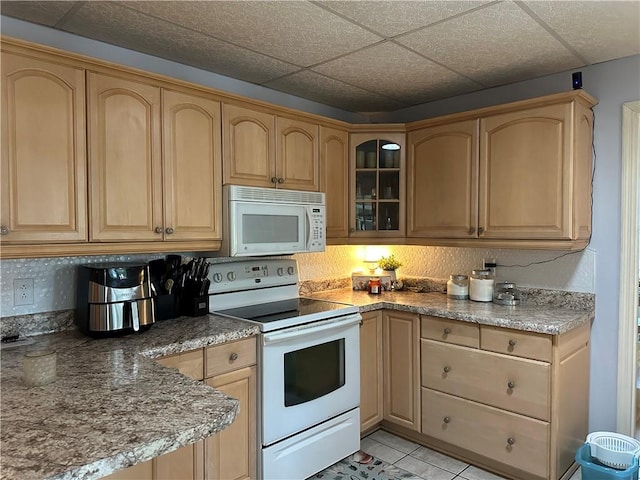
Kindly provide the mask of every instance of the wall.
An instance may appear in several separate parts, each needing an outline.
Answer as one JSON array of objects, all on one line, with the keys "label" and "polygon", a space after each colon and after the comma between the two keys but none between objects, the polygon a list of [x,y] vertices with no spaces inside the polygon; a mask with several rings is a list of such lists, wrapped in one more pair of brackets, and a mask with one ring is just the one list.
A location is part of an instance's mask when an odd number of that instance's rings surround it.
[{"label": "wall", "polygon": [[[594,149],[597,157],[594,182],[593,237],[589,248],[583,253],[569,255],[547,263],[537,264],[524,268],[499,268],[498,274],[527,286],[592,291],[596,293],[596,315],[592,336],[590,430],[614,430],[616,421],[617,323],[620,250],[621,104],[640,98],[640,55],[582,68],[584,89],[600,100],[595,111]],[[149,70],[283,105],[348,121],[362,121],[360,116],[259,87],[130,51],[8,18],[1,17],[3,34],[25,39]],[[569,90],[572,76],[567,72],[405,109],[379,118],[380,121],[407,121]],[[400,271],[407,275],[415,271],[428,276],[444,278],[453,271],[468,271],[478,265],[484,255],[481,251],[464,249],[437,249],[422,247],[402,247],[398,252],[407,265]],[[312,255],[300,259],[303,279],[344,276],[359,264],[348,247],[332,247],[324,254]],[[502,263],[523,265],[551,258],[559,253],[515,251],[489,252]],[[5,277],[5,270],[23,273],[42,267],[43,259],[24,263],[21,268],[11,270],[7,261],[2,261],[2,292],[12,288],[11,274]],[[45,275],[44,283],[59,282],[54,273]],[[3,292],[0,308],[5,316],[5,296]]]}]

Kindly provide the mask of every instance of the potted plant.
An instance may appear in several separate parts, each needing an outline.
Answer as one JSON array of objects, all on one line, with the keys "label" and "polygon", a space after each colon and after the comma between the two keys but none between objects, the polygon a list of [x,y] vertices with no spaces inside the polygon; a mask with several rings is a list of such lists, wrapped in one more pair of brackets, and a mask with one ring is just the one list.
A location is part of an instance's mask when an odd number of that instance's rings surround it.
[{"label": "potted plant", "polygon": [[383,274],[391,277],[391,281],[394,282],[397,280],[395,270],[403,264],[396,258],[394,254],[389,254],[391,255],[385,257],[381,257],[378,263],[378,267],[384,271]]}]

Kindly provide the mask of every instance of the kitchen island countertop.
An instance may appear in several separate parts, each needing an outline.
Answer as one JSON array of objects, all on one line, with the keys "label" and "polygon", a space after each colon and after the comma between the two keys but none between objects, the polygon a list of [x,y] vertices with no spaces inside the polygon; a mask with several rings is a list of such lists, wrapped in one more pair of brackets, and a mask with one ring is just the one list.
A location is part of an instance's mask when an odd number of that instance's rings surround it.
[{"label": "kitchen island countertop", "polygon": [[[107,339],[92,339],[75,330],[35,337],[36,345],[2,350],[0,419],[1,425],[2,479],[88,479],[99,478],[120,469],[145,461],[202,439],[223,429],[232,423],[238,411],[238,401],[214,389],[155,362],[154,358],[236,340],[254,335],[259,331],[258,327],[244,322],[211,315],[158,322],[145,332]],[[40,346],[52,348],[57,351],[57,380],[52,384],[28,388],[22,381],[22,360],[25,350]]]},{"label": "kitchen island countertop", "polygon": [[391,309],[441,317],[468,322],[546,334],[557,335],[567,332],[593,319],[594,313],[592,309],[577,309],[547,305],[530,305],[504,306],[489,302],[477,302],[469,300],[450,300],[444,293],[417,293],[409,291],[401,291],[383,292],[378,295],[371,295],[367,292],[344,288],[313,293],[310,297],[351,304],[359,306],[361,312],[383,309]]}]

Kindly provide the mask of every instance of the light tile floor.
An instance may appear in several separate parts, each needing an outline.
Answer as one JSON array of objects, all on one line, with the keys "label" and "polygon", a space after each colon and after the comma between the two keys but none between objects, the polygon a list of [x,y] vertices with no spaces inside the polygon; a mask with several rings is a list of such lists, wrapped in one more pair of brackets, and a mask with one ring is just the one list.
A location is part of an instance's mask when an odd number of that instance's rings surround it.
[{"label": "light tile floor", "polygon": [[[460,461],[382,430],[378,430],[361,440],[361,450],[405,470],[426,480],[504,480],[504,478],[476,467]],[[569,480],[581,480],[580,469]]]}]

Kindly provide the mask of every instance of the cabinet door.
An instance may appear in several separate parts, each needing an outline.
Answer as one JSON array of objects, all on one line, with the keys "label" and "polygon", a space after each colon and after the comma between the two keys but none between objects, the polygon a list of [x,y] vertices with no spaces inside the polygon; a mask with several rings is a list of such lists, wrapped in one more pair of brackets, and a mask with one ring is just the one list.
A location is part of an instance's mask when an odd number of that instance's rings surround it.
[{"label": "cabinet door", "polygon": [[154,480],[199,480],[204,478],[204,446],[205,440],[179,448],[172,452],[165,454],[153,459],[154,469]]},{"label": "cabinet door", "polygon": [[478,201],[477,176],[478,163],[477,120],[468,121],[417,130],[409,133],[409,167],[407,205],[407,235],[411,237],[434,238],[476,238]]},{"label": "cabinet door", "polygon": [[325,127],[320,127],[320,134],[322,179],[321,190],[326,194],[326,238],[348,238],[348,202],[349,196],[348,135],[346,131],[338,130]]},{"label": "cabinet door", "polygon": [[223,149],[225,153],[225,161],[223,167],[224,184],[231,184],[264,187],[271,187],[275,185],[272,179],[276,179],[275,156],[275,119],[273,115],[230,104],[223,104]]},{"label": "cabinet door", "polygon": [[102,478],[105,480],[154,480],[153,471],[153,460],[149,460],[115,472]]},{"label": "cabinet door", "polygon": [[572,182],[571,159],[572,146],[571,141],[571,104],[558,104],[487,117],[480,120],[481,136],[479,226],[481,238],[524,239],[572,239],[572,210],[571,187]]},{"label": "cabinet door", "polygon": [[206,448],[206,475],[208,479],[225,480],[254,479],[256,475],[255,465],[256,453],[256,366],[251,366],[216,376],[205,380],[207,384],[234,398],[238,399],[240,403],[240,412],[232,424],[221,432],[205,440]]},{"label": "cabinet door", "polygon": [[277,165],[276,169],[277,177],[277,186],[288,189],[299,190],[320,191],[319,144],[319,126],[302,120],[283,117],[278,117],[276,121],[277,135]]},{"label": "cabinet door", "polygon": [[384,419],[419,432],[420,426],[420,367],[419,334],[419,315],[393,311],[385,311],[383,315],[383,344],[384,366],[383,372],[384,396]]},{"label": "cabinet door", "polygon": [[90,241],[149,240],[162,240],[162,185],[160,131],[160,89],[140,82],[88,72],[89,157],[90,199],[91,218]]},{"label": "cabinet door", "polygon": [[1,160],[0,181],[1,196],[0,219],[3,243],[65,242],[87,241],[86,183],[85,130],[85,93],[84,70],[49,61],[39,60],[2,52]]},{"label": "cabinet door", "polygon": [[[351,149],[350,167],[354,174],[351,178],[349,231],[351,237],[375,238],[390,237],[399,238],[405,235],[405,194],[404,155],[405,135],[397,133],[358,133],[350,135]],[[397,149],[389,151],[389,147]]]},{"label": "cabinet door", "polygon": [[383,413],[383,388],[382,329],[382,312],[367,312],[362,314],[362,322],[360,328],[360,360],[361,372],[360,407],[361,433],[381,423]]},{"label": "cabinet door", "polygon": [[221,161],[221,126],[219,102],[180,92],[163,90],[163,122],[164,226],[166,240],[212,240],[221,239],[222,192]]}]

